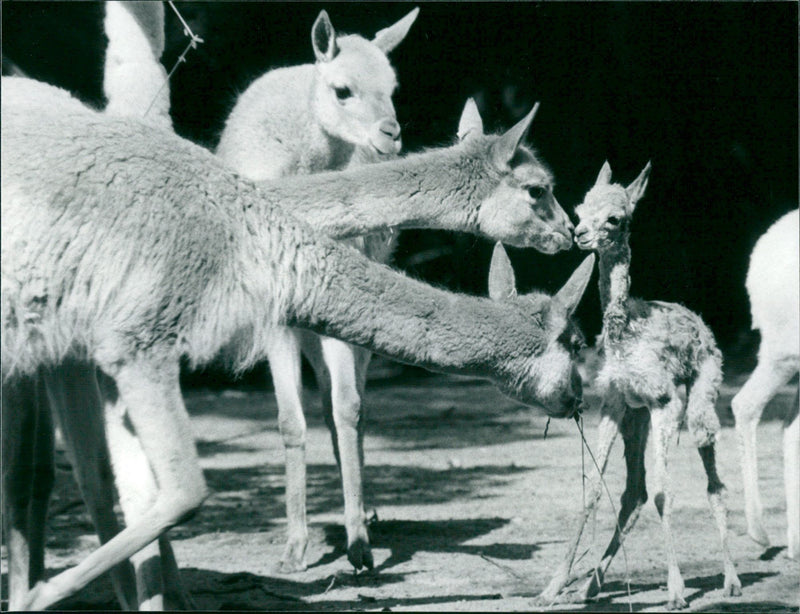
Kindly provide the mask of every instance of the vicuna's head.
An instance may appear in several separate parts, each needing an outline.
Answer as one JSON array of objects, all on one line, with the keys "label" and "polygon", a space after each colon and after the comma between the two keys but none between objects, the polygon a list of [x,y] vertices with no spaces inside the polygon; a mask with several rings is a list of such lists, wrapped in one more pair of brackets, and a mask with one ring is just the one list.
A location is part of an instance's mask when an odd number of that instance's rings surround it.
[{"label": "vicuna's head", "polygon": [[474,101],[469,98],[462,113],[458,130],[458,137],[465,149],[474,151],[481,164],[472,171],[475,177],[480,173],[491,178],[494,186],[491,193],[483,195],[477,214],[478,230],[486,236],[517,247],[533,247],[542,253],[551,254],[572,247],[573,225],[553,194],[554,181],[551,172],[523,142],[538,109],[538,104],[518,123],[502,135],[484,135],[482,120]]},{"label": "vicuna's head", "polygon": [[643,196],[646,189],[651,168],[649,161],[636,179],[626,188],[619,184],[611,184],[611,169],[607,160],[601,169],[594,185],[585,196],[583,202],[575,208],[575,212],[579,219],[575,232],[575,241],[580,249],[604,251],[627,242],[633,212],[638,202]]},{"label": "vicuna's head", "polygon": [[370,147],[382,154],[397,154],[401,148],[401,131],[392,101],[392,95],[397,86],[396,75],[386,55],[403,40],[418,14],[418,7],[396,23],[378,32],[373,40],[369,41],[358,35],[337,35],[325,10],[321,11],[312,28],[311,38],[316,60],[312,99],[312,108],[323,129],[331,135],[356,146]]},{"label": "vicuna's head", "polygon": [[528,301],[532,317],[538,320],[537,330],[541,329],[540,338],[535,339],[534,354],[527,356],[521,356],[515,368],[516,375],[499,386],[503,392],[523,402],[529,403],[534,400],[544,406],[546,413],[553,417],[572,417],[580,410],[582,401],[582,382],[575,363],[578,353],[585,345],[585,336],[571,318],[581,299],[590,279],[595,259],[594,254],[587,257],[553,298],[536,292],[517,297],[514,272],[509,259],[501,243],[496,243],[489,272],[489,294],[491,299],[497,301]]}]

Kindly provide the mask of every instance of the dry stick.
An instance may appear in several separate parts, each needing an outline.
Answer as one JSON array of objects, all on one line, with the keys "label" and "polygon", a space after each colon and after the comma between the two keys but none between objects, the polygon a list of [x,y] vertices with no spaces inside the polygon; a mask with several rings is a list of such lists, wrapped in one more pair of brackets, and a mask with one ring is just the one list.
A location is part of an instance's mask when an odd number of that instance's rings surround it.
[{"label": "dry stick", "polygon": [[175,6],[171,0],[168,3],[178,17],[184,27],[183,33],[191,40],[178,58],[154,97],[144,114],[145,118],[146,117],[164,87],[168,82],[180,63],[185,62],[185,58],[189,50],[197,47],[197,43],[204,43],[203,39],[193,33],[191,29]]},{"label": "dry stick", "polygon": [[629,611],[633,612],[632,608],[629,571],[626,551],[624,545],[624,534],[620,527],[616,508],[604,478],[603,474],[585,437],[581,422],[577,417],[575,421],[580,434],[583,444],[588,452],[598,472],[601,482],[609,500],[615,520],[616,529],[619,533],[619,542],[625,564],[626,585],[628,598]]}]

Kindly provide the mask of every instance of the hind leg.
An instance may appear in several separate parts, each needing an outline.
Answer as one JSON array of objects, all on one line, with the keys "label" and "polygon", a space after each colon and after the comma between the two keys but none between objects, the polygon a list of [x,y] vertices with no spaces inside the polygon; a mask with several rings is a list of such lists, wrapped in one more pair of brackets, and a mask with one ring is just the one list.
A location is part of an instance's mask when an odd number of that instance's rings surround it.
[{"label": "hind leg", "polygon": [[638,518],[641,509],[647,500],[644,458],[650,426],[650,412],[643,408],[632,409],[628,408],[622,422],[621,429],[625,447],[624,451],[627,473],[625,490],[621,498],[621,503],[615,532],[599,564],[593,571],[589,580],[581,591],[584,600],[594,597],[599,593],[606,572],[624,539],[634,526]]},{"label": "hind leg", "polygon": [[9,610],[13,611],[22,609],[31,584],[31,549],[29,527],[29,510],[33,487],[34,446],[37,416],[40,410],[37,386],[34,377],[20,377],[11,382],[4,382],[2,388],[2,479],[3,517],[8,556]]},{"label": "hind leg", "polygon": [[724,492],[724,486],[717,473],[714,444],[712,443],[698,448],[708,480],[707,494],[710,507],[717,526],[720,537],[723,557],[724,571],[724,587],[723,592],[725,596],[741,596],[741,583],[736,572],[734,563],[730,554],[728,540],[727,511],[723,498]]},{"label": "hind leg", "polygon": [[763,508],[759,492],[756,435],[758,423],[764,408],[782,386],[796,373],[797,367],[795,362],[792,370],[779,362],[771,361],[764,357],[759,357],[758,365],[742,388],[733,399],[731,405],[735,417],[736,429],[739,436],[740,445],[746,516],[748,528],[748,533],[753,540],[765,547],[769,546],[769,539],[763,525]]},{"label": "hind leg", "polygon": [[792,559],[800,559],[800,422],[798,416],[800,404],[800,384],[798,393],[785,424],[783,439],[784,449],[784,479],[787,513],[787,556]]},{"label": "hind leg", "polygon": [[[64,439],[68,456],[73,467],[73,473],[96,530],[101,543],[106,543],[120,531],[114,509],[114,484],[106,442],[103,421],[103,408],[93,366],[87,363],[65,360],[59,367],[45,371],[44,378],[49,402]],[[133,569],[129,562],[124,562],[112,570],[111,577],[115,592],[123,610],[137,610],[136,582]]]}]

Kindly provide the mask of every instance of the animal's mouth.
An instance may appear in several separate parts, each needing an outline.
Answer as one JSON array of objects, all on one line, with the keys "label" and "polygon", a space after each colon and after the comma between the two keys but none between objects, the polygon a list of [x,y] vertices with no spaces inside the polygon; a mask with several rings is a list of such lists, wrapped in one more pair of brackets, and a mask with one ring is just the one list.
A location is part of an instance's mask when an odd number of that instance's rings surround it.
[{"label": "animal's mouth", "polygon": [[531,246],[536,248],[543,253],[550,255],[554,254],[560,251],[568,250],[572,245],[572,238],[571,234],[562,232],[553,230],[543,238],[537,238],[531,241]]},{"label": "animal's mouth", "polygon": [[399,137],[396,139],[386,136],[387,137],[382,136],[378,137],[374,137],[370,139],[370,143],[376,152],[381,155],[389,155],[398,154],[402,147],[402,139]]},{"label": "animal's mouth", "polygon": [[589,250],[593,248],[594,241],[590,239],[586,239],[576,238],[575,243],[579,249],[584,250]]}]

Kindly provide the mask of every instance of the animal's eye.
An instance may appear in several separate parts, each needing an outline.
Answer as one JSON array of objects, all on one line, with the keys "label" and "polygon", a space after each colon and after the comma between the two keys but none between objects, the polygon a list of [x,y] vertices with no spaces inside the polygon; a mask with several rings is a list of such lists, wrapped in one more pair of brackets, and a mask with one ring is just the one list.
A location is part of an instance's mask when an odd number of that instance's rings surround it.
[{"label": "animal's eye", "polygon": [[542,186],[531,186],[527,188],[527,190],[529,195],[532,199],[537,200],[545,196],[547,192],[546,188]]},{"label": "animal's eye", "polygon": [[618,217],[614,216],[610,216],[607,220],[609,224],[613,226],[617,226],[620,224],[620,220]]},{"label": "animal's eye", "polygon": [[571,340],[572,348],[573,352],[578,353],[582,350],[586,348],[586,344],[583,338],[578,335],[574,335]]},{"label": "animal's eye", "polygon": [[334,88],[336,96],[339,101],[344,101],[352,96],[352,92],[349,87],[337,87]]}]

